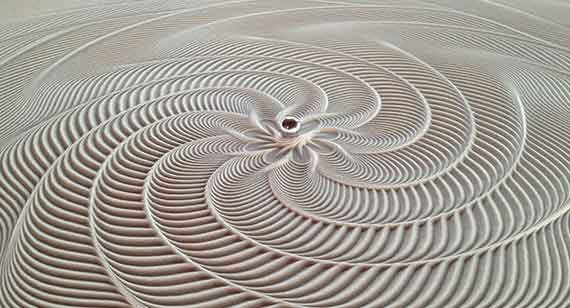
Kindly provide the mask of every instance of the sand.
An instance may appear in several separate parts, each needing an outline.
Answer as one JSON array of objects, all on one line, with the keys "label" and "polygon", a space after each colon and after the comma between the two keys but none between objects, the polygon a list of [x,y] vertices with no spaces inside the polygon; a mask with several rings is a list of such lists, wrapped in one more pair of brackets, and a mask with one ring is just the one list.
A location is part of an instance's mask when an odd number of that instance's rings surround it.
[{"label": "sand", "polygon": [[[0,307],[570,307],[570,143],[570,6],[560,1],[292,1],[75,1],[59,8],[44,7],[2,21],[0,34]],[[4,4],[12,12],[18,3]]]}]

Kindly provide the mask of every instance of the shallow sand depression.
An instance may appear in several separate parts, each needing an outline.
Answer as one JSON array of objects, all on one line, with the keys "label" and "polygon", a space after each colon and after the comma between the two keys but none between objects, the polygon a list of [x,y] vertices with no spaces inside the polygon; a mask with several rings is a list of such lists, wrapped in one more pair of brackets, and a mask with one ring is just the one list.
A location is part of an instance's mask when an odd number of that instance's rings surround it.
[{"label": "shallow sand depression", "polygon": [[68,10],[0,23],[0,307],[419,307],[570,307],[570,34],[570,7],[562,2],[530,1],[123,1]]}]

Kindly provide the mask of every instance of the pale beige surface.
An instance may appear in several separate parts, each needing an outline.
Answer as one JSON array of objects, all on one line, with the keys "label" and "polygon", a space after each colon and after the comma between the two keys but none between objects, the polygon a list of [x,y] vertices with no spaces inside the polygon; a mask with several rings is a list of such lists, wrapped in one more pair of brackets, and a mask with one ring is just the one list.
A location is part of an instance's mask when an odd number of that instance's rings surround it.
[{"label": "pale beige surface", "polygon": [[0,26],[0,308],[260,307],[475,308],[570,308],[570,37],[567,6],[538,1],[406,0],[360,1],[272,0],[260,1],[122,1],[106,6],[94,1],[57,2],[59,8],[91,7],[46,15],[54,2],[4,1],[2,14],[43,16]]},{"label": "pale beige surface", "polygon": [[76,9],[77,8],[101,4],[118,3],[123,2],[118,0],[0,0],[0,21],[5,22],[16,19],[52,13],[64,10]]}]

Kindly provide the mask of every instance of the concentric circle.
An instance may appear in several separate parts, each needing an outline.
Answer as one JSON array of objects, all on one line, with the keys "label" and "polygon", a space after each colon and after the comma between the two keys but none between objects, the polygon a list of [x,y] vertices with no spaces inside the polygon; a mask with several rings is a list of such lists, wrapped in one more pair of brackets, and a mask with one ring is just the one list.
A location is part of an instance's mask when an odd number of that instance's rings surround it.
[{"label": "concentric circle", "polygon": [[0,25],[0,307],[8,307],[486,307],[570,307],[570,146],[570,42],[567,5],[552,2],[434,1],[143,1],[110,4],[52,14]]}]

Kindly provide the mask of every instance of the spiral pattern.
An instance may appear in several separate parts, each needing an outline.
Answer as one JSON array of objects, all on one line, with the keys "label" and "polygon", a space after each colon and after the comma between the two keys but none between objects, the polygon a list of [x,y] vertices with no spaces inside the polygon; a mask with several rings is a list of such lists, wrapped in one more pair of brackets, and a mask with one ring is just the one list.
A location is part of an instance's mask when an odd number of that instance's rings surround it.
[{"label": "spiral pattern", "polygon": [[570,103],[570,11],[564,3],[529,1],[312,1],[150,1],[144,0],[72,10],[0,25],[0,307],[570,307]]}]

